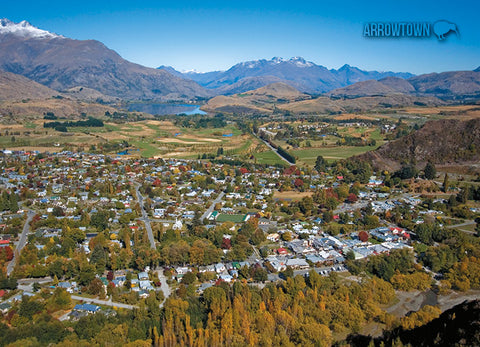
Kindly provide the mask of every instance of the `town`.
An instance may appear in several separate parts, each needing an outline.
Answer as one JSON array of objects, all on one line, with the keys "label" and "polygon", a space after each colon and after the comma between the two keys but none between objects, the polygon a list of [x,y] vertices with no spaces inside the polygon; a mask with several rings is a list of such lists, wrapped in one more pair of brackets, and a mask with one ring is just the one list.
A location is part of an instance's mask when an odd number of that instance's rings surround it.
[{"label": "town", "polygon": [[[115,316],[119,309],[133,310],[146,301],[161,308],[171,294],[181,298],[201,296],[211,287],[238,282],[262,288],[267,284],[299,276],[307,278],[314,272],[323,277],[336,276],[347,281],[360,281],[362,269],[389,282],[398,290],[424,290],[436,282],[440,291],[452,288],[467,290],[469,285],[457,274],[441,272],[442,265],[435,265],[433,250],[428,258],[423,251],[441,238],[438,234],[450,228],[449,224],[476,225],[474,218],[479,209],[472,207],[450,210],[445,207],[468,202],[467,190],[448,185],[442,188],[453,199],[434,199],[412,191],[405,182],[386,173],[377,177],[367,163],[349,163],[351,170],[338,163],[329,165],[319,156],[315,169],[304,172],[295,166],[286,167],[250,164],[239,166],[199,160],[129,158],[121,156],[69,152],[47,153],[5,150],[2,155],[1,194],[1,251],[3,268],[0,310],[15,327],[28,317],[21,313],[21,307],[41,294],[51,296],[52,304],[48,311],[57,311],[58,319],[76,321],[95,312]],[[420,262],[424,264],[402,274],[387,262],[395,255]],[[390,255],[383,266],[368,268],[374,261],[361,261]],[[478,279],[468,277],[473,288]],[[425,184],[432,181],[418,178]],[[479,194],[474,189],[469,195]]]}]

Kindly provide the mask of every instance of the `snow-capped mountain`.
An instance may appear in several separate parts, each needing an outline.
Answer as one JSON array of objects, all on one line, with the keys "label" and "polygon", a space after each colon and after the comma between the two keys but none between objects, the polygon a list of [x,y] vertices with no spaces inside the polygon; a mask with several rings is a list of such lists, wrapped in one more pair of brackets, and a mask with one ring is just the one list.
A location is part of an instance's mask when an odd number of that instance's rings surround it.
[{"label": "snow-capped mountain", "polygon": [[[321,93],[346,86],[354,83],[371,79],[379,79],[391,76],[403,78],[410,78],[413,74],[405,73],[366,71],[346,65],[337,70],[333,69],[329,70],[325,67],[306,60],[301,57],[294,57],[290,59],[275,57],[270,60],[263,59],[243,62],[235,65],[226,71],[218,71],[206,73],[193,73],[183,74],[184,78],[189,78],[197,82],[204,87],[215,90],[216,94],[231,94],[240,93],[276,82],[284,82],[303,92],[312,93]],[[159,68],[172,72],[173,68],[164,66]]]},{"label": "snow-capped mountain", "polygon": [[203,97],[209,96],[212,92],[206,90],[190,79],[173,75],[168,72],[150,68],[129,62],[97,40],[75,40],[51,33],[37,28],[25,21],[14,23],[7,19],[0,19],[0,70],[19,74],[58,91],[62,91],[79,86],[94,89],[108,96],[118,97],[132,100],[143,99],[154,100],[191,99],[198,96]]},{"label": "snow-capped mountain", "polygon": [[5,18],[0,19],[0,34],[11,34],[27,38],[63,38],[63,36],[52,33],[48,31],[42,30],[32,25],[28,22],[24,20],[18,23],[15,23]]}]

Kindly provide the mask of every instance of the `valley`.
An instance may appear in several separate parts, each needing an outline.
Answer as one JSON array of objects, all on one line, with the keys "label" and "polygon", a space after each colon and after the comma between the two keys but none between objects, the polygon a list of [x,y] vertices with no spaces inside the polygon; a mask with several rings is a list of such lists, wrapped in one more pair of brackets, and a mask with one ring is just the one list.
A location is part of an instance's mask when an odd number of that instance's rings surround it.
[{"label": "valley", "polygon": [[[246,60],[212,72],[179,71],[165,64],[155,69],[129,61],[104,43],[81,36],[68,37],[35,27],[27,21],[16,22],[0,18],[0,347],[33,346],[125,346],[129,347],[212,346],[334,346],[479,345],[480,231],[480,68],[420,74],[359,68],[348,64],[330,69],[301,57]],[[168,57],[170,39],[179,32],[172,27],[157,33],[149,48]],[[130,36],[131,25],[124,20],[111,45]],[[207,46],[210,38],[200,36],[205,23],[190,34],[196,42]],[[222,19],[215,15],[214,31],[224,30]],[[195,62],[203,50],[197,47],[190,61]],[[102,23],[102,32],[108,33],[109,21]],[[129,56],[141,46],[132,45]],[[136,36],[139,45],[148,41]]]}]

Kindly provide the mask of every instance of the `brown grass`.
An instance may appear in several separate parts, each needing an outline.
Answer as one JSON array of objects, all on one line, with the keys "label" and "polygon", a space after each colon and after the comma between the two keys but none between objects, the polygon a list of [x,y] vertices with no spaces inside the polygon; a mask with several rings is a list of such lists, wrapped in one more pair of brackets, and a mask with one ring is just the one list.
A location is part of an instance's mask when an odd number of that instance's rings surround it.
[{"label": "brown grass", "polygon": [[293,200],[300,200],[305,197],[314,195],[313,194],[313,192],[307,192],[289,191],[285,191],[281,192],[277,191],[274,194],[274,198],[284,200],[282,199],[288,200],[286,199]]}]

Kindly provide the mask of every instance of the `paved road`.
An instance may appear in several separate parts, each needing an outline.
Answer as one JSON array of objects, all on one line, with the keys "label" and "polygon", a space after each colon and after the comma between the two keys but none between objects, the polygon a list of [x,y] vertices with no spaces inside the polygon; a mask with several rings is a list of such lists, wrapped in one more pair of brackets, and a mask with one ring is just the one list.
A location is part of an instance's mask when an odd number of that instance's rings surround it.
[{"label": "paved road", "polygon": [[457,229],[468,234],[476,235],[477,233],[476,231],[472,231],[464,229],[461,228],[463,227],[473,225],[477,224],[476,223],[475,221],[471,220],[467,220],[463,223],[454,225],[449,225],[444,228],[453,229]]},{"label": "paved road", "polygon": [[100,305],[110,306],[120,308],[131,309],[138,308],[138,306],[115,302],[113,302],[110,300],[104,300],[88,298],[83,297],[75,295],[71,295],[71,299],[82,301],[88,303],[94,303]]},{"label": "paved road", "polygon": [[15,266],[17,259],[20,255],[21,252],[23,248],[26,244],[28,234],[30,231],[30,223],[36,213],[32,210],[28,210],[27,214],[27,218],[20,236],[19,241],[15,250],[14,257],[10,262],[7,267],[7,276],[9,276],[13,270]]},{"label": "paved road", "polygon": [[172,292],[171,289],[168,284],[167,281],[166,277],[164,276],[163,269],[161,268],[157,268],[156,271],[161,284],[161,287],[160,287],[163,292],[165,300],[160,304],[160,308],[162,308],[166,299],[170,296]]},{"label": "paved road", "polygon": [[279,154],[277,149],[270,145],[270,143],[269,143],[258,136],[254,134],[257,138],[269,147],[279,158],[287,163],[287,164],[291,165],[295,165],[295,163],[293,163],[288,160]]},{"label": "paved road", "polygon": [[140,219],[144,222],[145,228],[147,232],[150,243],[152,249],[156,249],[155,241],[154,239],[152,230],[149,217],[144,207],[144,200],[139,190],[140,186],[140,184],[136,183],[135,186],[137,197],[138,200],[141,208],[142,214],[142,218]]},{"label": "paved road", "polygon": [[[471,220],[466,220],[465,222],[460,224],[450,225],[446,226],[445,228],[451,229],[465,227],[463,226],[475,225],[476,223],[475,221]],[[466,230],[461,230],[470,233],[475,234],[475,232]]]},{"label": "paved road", "polygon": [[53,280],[50,276],[46,276],[48,277],[34,278],[18,279],[18,284],[25,285],[27,285],[32,284],[36,282],[40,284],[41,283],[47,283],[52,281]]},{"label": "paved road", "polygon": [[210,206],[201,217],[200,219],[202,223],[204,220],[204,219],[208,217],[210,213],[212,213],[217,203],[221,202],[225,194],[224,192],[221,192],[218,196],[212,203]]}]

